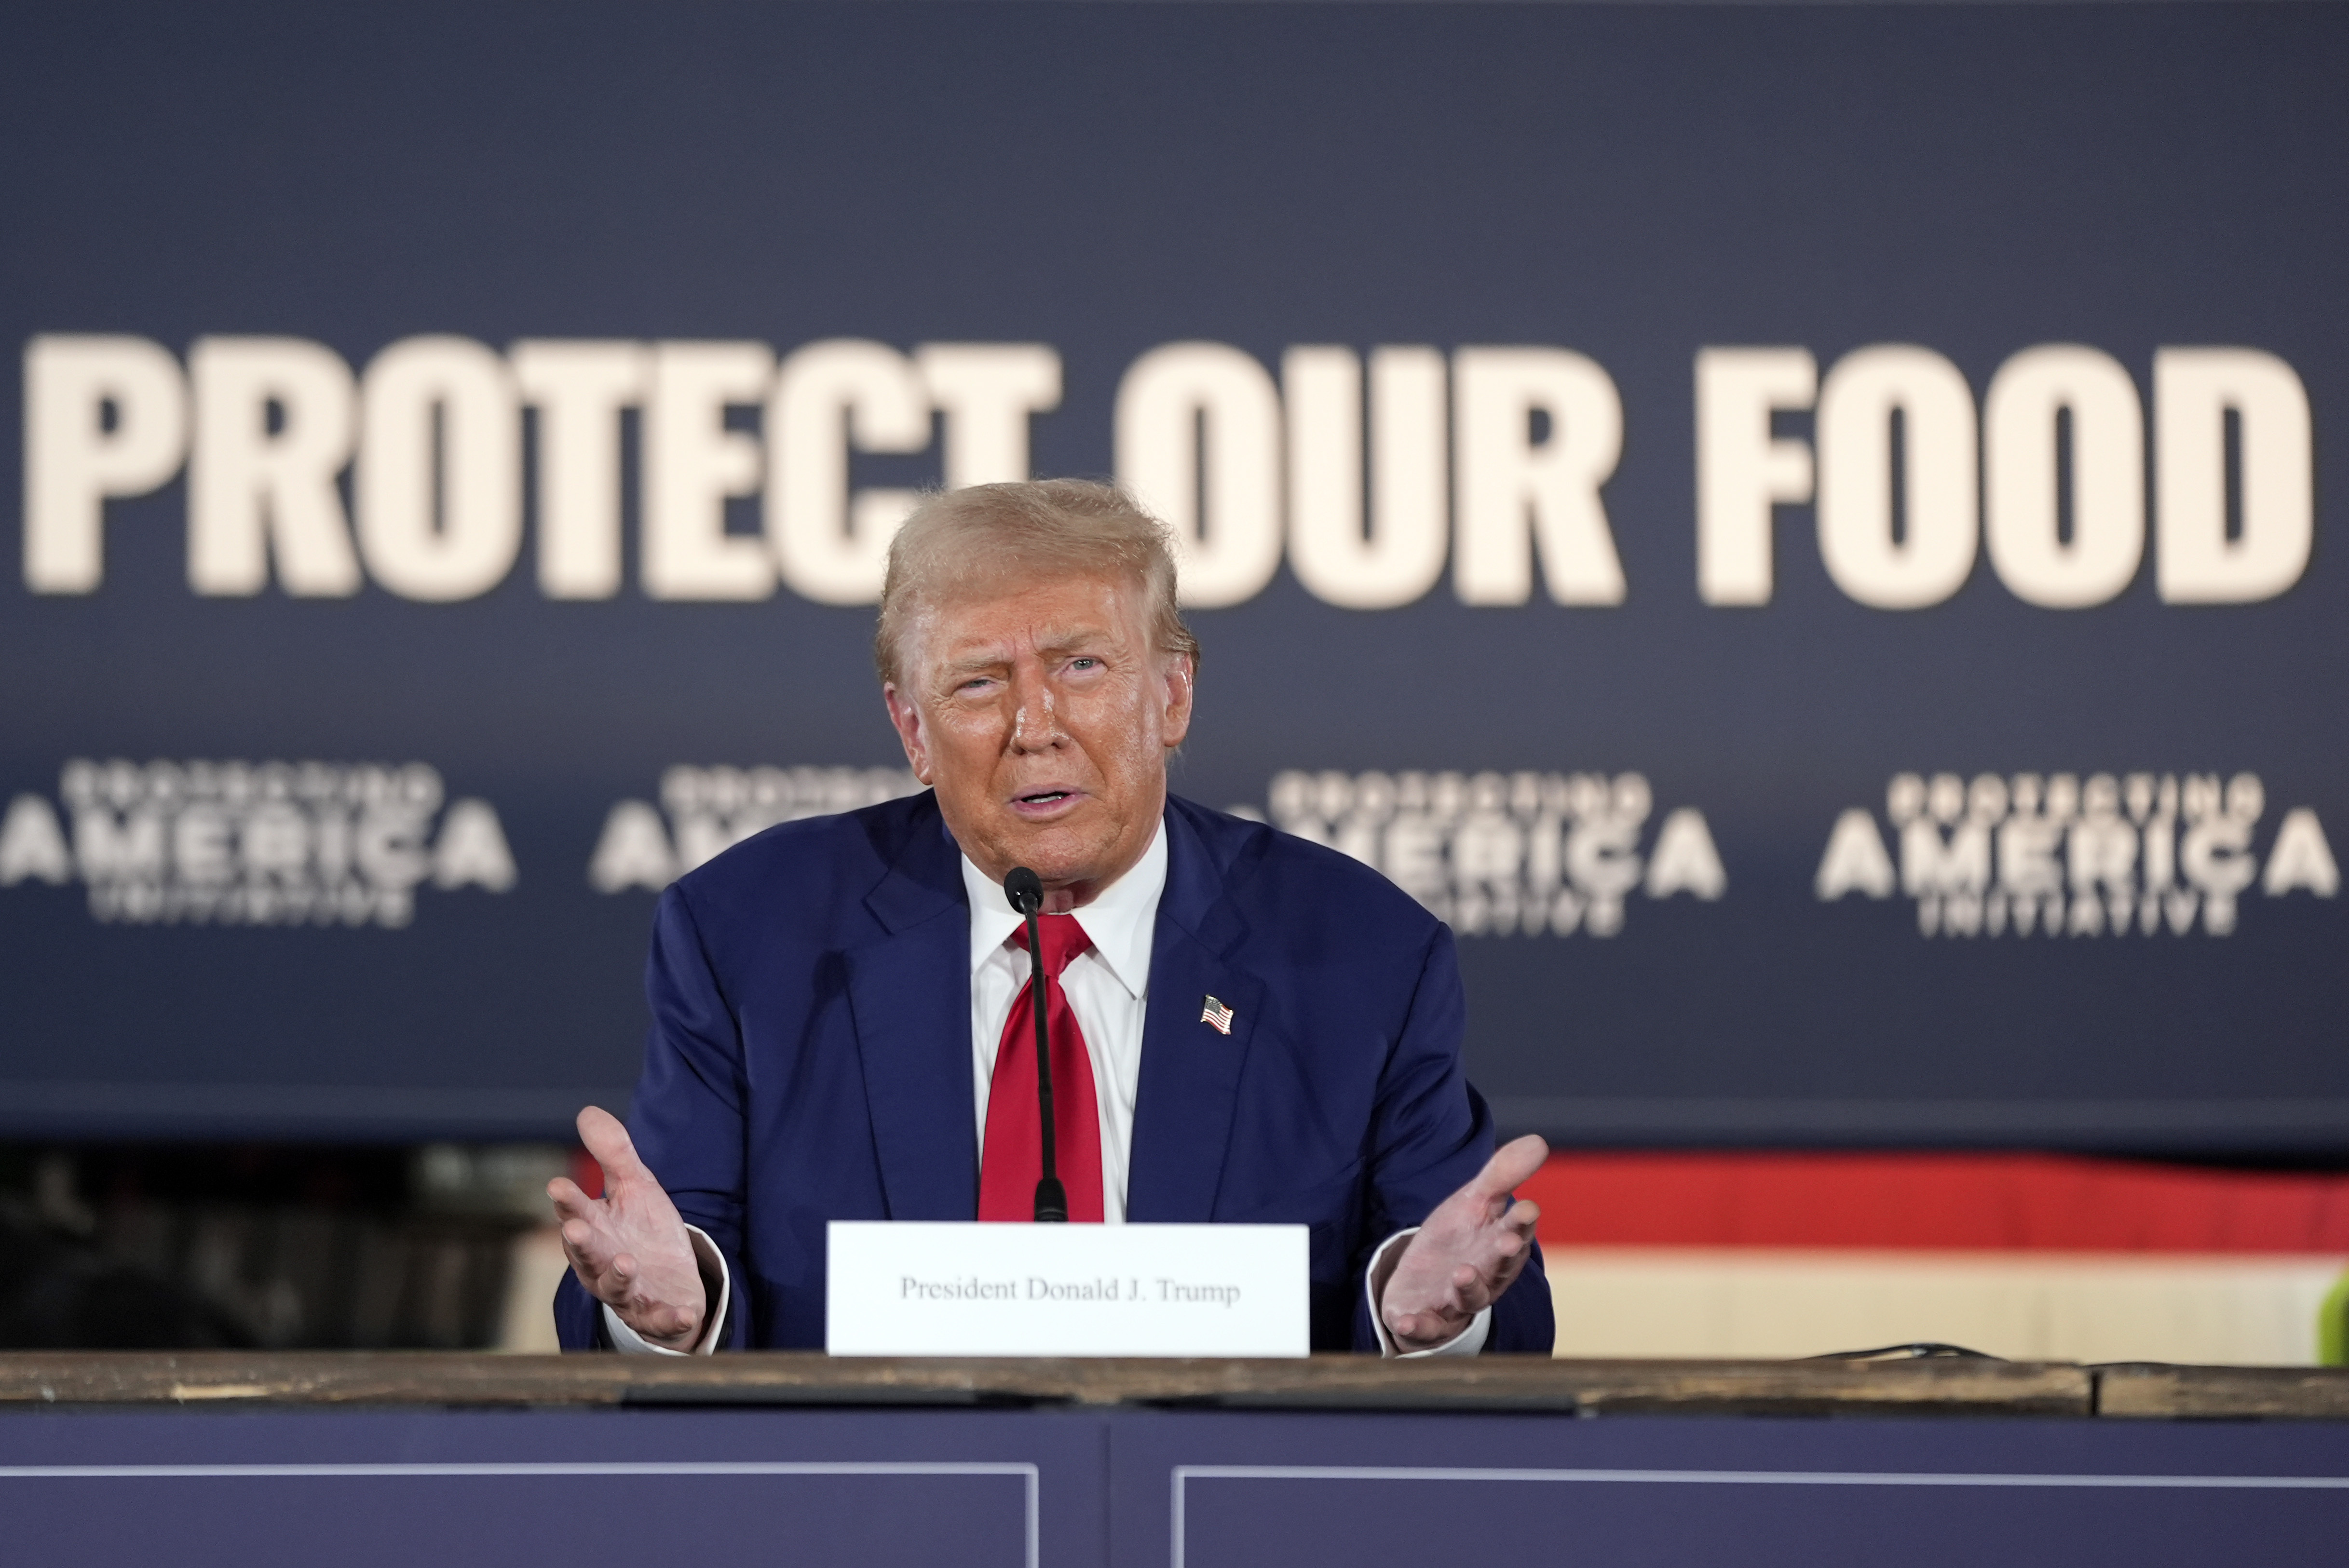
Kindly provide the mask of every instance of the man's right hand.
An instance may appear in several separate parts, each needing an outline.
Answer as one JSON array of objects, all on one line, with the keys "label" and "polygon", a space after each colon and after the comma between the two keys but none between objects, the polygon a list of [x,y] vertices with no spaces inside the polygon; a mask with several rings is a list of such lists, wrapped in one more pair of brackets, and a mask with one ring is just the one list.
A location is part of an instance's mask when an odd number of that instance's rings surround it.
[{"label": "man's right hand", "polygon": [[551,1181],[546,1191],[560,1217],[563,1245],[574,1273],[586,1289],[645,1340],[667,1349],[688,1350],[699,1340],[707,1306],[707,1294],[686,1227],[668,1196],[641,1161],[624,1125],[608,1112],[592,1106],[581,1110],[575,1124],[582,1142],[604,1173],[604,1197],[591,1198],[565,1177]]}]

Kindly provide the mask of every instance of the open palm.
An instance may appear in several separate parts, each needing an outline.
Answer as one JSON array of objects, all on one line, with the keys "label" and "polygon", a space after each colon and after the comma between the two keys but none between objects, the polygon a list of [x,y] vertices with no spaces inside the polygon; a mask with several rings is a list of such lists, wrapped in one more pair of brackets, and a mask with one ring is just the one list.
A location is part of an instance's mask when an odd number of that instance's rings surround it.
[{"label": "open palm", "polygon": [[556,1178],[546,1189],[561,1220],[561,1239],[574,1271],[585,1287],[640,1336],[666,1348],[685,1348],[698,1340],[708,1297],[686,1228],[670,1198],[640,1159],[624,1125],[607,1112],[592,1105],[580,1112],[576,1123],[581,1140],[605,1173],[604,1196],[593,1199],[569,1179]]},{"label": "open palm", "polygon": [[1540,1211],[1531,1202],[1511,1202],[1510,1191],[1538,1171],[1549,1150],[1539,1137],[1526,1136],[1498,1149],[1479,1174],[1439,1206],[1412,1238],[1381,1293],[1381,1314],[1387,1329],[1404,1350],[1432,1348],[1457,1336],[1514,1282],[1531,1252],[1533,1230]]}]

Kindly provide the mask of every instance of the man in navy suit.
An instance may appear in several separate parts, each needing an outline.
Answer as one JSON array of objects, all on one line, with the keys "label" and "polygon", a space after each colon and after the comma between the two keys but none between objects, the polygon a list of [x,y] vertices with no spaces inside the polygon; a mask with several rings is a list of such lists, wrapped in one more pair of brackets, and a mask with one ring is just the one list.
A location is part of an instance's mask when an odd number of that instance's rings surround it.
[{"label": "man in navy suit", "polygon": [[678,880],[659,903],[647,985],[654,1020],[630,1128],[590,1107],[578,1125],[606,1181],[598,1199],[564,1180],[550,1184],[572,1268],[554,1305],[564,1346],[675,1354],[823,1344],[827,1221],[1029,1219],[1042,1140],[1025,926],[1000,888],[1016,865],[1040,874],[1056,1146],[1072,1221],[1287,1222],[1309,1226],[1313,1346],[1400,1355],[1549,1351],[1554,1329],[1528,1204],[1509,1196],[1547,1154],[1535,1137],[1495,1150],[1490,1114],[1462,1072],[1464,998],[1449,930],[1373,872],[1334,851],[1167,796],[1166,758],[1188,731],[1198,647],[1177,613],[1170,536],[1112,487],[1062,480],[968,488],[931,499],[894,540],[875,645],[885,704],[926,795],[768,830]]}]

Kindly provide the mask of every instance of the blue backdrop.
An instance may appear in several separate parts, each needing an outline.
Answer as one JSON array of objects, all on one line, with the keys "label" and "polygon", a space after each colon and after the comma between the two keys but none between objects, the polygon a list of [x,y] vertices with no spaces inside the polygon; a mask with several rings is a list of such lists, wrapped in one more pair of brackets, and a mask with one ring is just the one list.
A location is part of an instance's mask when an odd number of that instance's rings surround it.
[{"label": "blue backdrop", "polygon": [[2349,1144],[2348,984],[2333,841],[2349,810],[2339,726],[2349,582],[2327,545],[2349,333],[2337,286],[2349,235],[2349,11],[2315,5],[879,5],[17,10],[0,27],[0,340],[22,346],[24,375],[0,379],[0,493],[25,497],[0,595],[0,1127],[20,1134],[543,1135],[634,1078],[652,889],[758,824],[909,788],[874,687],[864,583],[895,490],[1003,470],[1124,476],[1196,537],[1202,706],[1175,788],[1361,853],[1454,920],[1470,991],[1472,1071],[1510,1126],[1590,1141],[1875,1141],[2316,1150]]}]

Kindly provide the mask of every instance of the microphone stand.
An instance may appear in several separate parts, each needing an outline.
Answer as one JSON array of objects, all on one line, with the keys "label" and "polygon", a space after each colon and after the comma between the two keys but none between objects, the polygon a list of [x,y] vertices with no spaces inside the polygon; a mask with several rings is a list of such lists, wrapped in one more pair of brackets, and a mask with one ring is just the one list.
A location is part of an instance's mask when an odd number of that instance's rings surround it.
[{"label": "microphone stand", "polygon": [[1036,1222],[1067,1222],[1068,1208],[1065,1189],[1057,1175],[1056,1134],[1047,1014],[1046,985],[1040,923],[1042,891],[1040,878],[1032,870],[1019,866],[1007,876],[1005,889],[1012,907],[1025,917],[1031,962],[1030,997],[1034,1023],[1040,1129],[1040,1175],[1035,1191],[1033,1218]]}]

